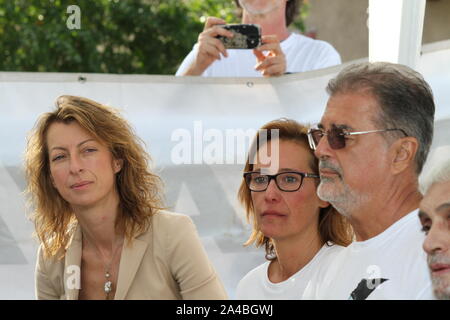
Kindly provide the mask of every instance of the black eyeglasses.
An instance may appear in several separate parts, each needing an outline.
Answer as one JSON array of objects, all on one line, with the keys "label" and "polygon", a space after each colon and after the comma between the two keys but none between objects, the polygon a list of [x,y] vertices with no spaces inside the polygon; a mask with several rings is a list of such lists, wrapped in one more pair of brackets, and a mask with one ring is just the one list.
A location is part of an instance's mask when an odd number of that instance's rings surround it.
[{"label": "black eyeglasses", "polygon": [[336,149],[335,150],[344,148],[346,145],[346,136],[355,135],[359,135],[371,133],[375,133],[391,131],[401,131],[405,136],[407,136],[406,132],[402,129],[395,128],[389,129],[375,130],[356,132],[349,132],[342,128],[337,127],[336,125],[332,125],[331,129],[326,131],[322,129],[318,128],[312,128],[308,130],[308,138],[310,146],[312,150],[316,150],[317,147],[320,141],[323,136],[327,136],[328,143],[332,149]]},{"label": "black eyeglasses", "polygon": [[293,192],[299,190],[302,184],[304,178],[319,178],[319,175],[310,173],[298,172],[295,171],[283,172],[273,175],[266,175],[256,171],[254,172],[245,172],[243,175],[246,182],[247,187],[252,191],[257,192],[261,192],[266,190],[272,179],[274,179],[277,186],[281,191],[289,192]]}]

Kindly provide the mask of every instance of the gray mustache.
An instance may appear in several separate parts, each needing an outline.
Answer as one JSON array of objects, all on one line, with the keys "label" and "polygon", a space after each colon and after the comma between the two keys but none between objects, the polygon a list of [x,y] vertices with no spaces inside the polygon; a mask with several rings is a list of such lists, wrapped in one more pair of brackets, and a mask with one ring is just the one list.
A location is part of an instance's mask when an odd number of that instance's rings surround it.
[{"label": "gray mustache", "polygon": [[330,163],[325,160],[319,160],[319,170],[322,169],[330,169],[336,172],[340,175],[342,175],[342,173],[341,168],[338,167]]},{"label": "gray mustache", "polygon": [[436,264],[450,264],[450,257],[448,257],[442,254],[437,253],[433,253],[435,254],[428,255],[428,263],[429,265]]}]

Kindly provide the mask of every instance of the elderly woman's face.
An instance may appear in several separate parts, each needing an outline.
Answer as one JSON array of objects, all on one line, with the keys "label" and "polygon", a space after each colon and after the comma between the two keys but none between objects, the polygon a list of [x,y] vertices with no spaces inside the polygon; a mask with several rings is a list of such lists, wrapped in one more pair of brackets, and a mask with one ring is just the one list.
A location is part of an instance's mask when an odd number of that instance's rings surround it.
[{"label": "elderly woman's face", "polygon": [[[298,237],[307,233],[318,232],[318,215],[321,207],[327,207],[328,203],[319,199],[316,193],[316,188],[318,184],[318,179],[314,178],[304,178],[300,188],[296,191],[290,192],[280,190],[273,179],[271,180],[266,190],[259,192],[251,192],[252,201],[254,208],[255,218],[259,226],[260,231],[266,236],[276,240],[288,239]],[[271,157],[272,143],[279,143],[279,160],[277,169],[270,168],[270,164],[262,164],[257,162],[253,167],[253,171],[259,171],[263,174],[268,174],[273,175],[282,172],[293,172],[314,173],[310,165],[311,153],[307,147],[291,141],[276,140],[263,145],[258,152],[260,160],[267,156]],[[280,182],[292,183],[297,178],[293,175],[282,178]]]},{"label": "elderly woman's face", "polygon": [[107,201],[117,197],[117,192],[115,188],[115,174],[120,171],[121,167],[120,161],[113,159],[112,155],[108,148],[104,144],[97,140],[85,130],[75,121],[68,124],[57,122],[50,125],[46,136],[49,158],[49,162],[52,181],[54,186],[65,200],[74,207],[89,207],[94,206],[102,201]]}]

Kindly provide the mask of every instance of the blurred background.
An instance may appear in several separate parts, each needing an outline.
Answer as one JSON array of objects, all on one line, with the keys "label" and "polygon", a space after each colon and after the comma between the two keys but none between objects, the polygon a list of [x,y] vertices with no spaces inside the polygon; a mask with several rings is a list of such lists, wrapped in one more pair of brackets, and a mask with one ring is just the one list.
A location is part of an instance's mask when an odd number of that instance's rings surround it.
[{"label": "blurred background", "polygon": [[[238,9],[233,0],[39,0],[0,0],[0,71],[79,72],[127,74],[174,74],[182,60],[191,49],[202,29],[207,16],[216,16],[224,19],[229,23],[239,23],[237,16]],[[331,43],[341,55],[343,62],[368,57],[367,0],[304,0],[300,14],[291,26],[291,30]],[[450,39],[450,0],[427,0],[423,36],[423,44]],[[66,21],[69,15],[66,11],[67,7],[75,4],[81,8],[81,30],[67,30]]]}]

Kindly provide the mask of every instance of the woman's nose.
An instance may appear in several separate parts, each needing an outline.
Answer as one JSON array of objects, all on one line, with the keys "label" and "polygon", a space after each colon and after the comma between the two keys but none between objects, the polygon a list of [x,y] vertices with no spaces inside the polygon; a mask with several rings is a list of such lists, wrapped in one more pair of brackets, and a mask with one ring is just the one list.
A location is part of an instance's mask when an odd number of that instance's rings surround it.
[{"label": "woman's nose", "polygon": [[276,184],[276,183],[275,179],[272,179],[269,183],[267,188],[265,191],[265,196],[266,200],[270,201],[274,201],[278,200],[280,196],[280,192],[281,192]]}]

